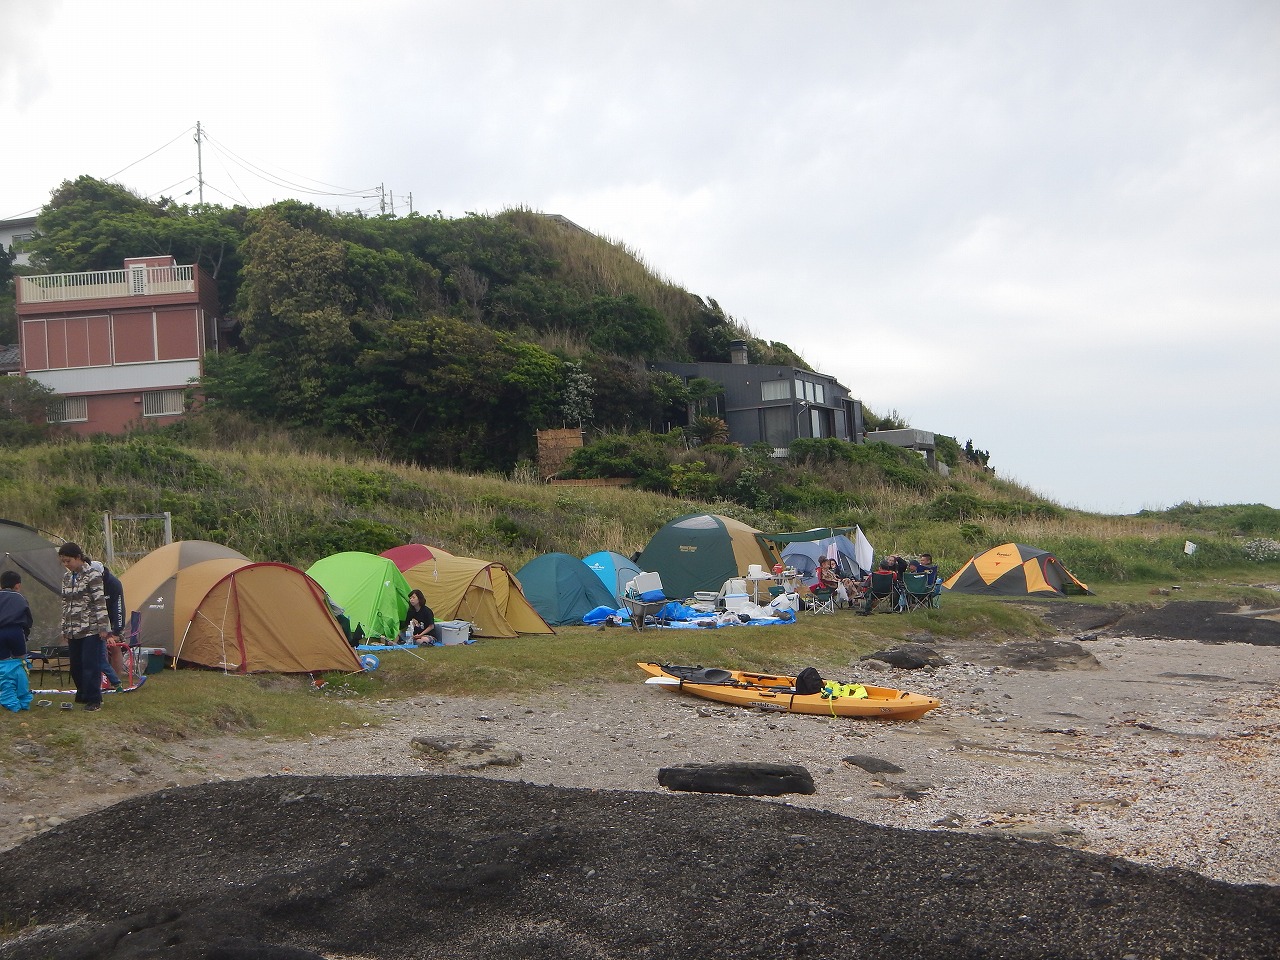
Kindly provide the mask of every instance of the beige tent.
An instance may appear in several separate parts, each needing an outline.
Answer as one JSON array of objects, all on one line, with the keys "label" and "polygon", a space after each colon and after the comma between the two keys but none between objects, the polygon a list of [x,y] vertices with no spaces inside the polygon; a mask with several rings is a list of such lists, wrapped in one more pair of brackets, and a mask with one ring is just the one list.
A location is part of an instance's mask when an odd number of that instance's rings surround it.
[{"label": "beige tent", "polygon": [[410,587],[420,589],[437,620],[465,620],[471,622],[473,637],[513,637],[519,634],[551,634],[555,632],[527,601],[518,582],[501,563],[472,558],[440,555],[404,570],[404,576]]},{"label": "beige tent", "polygon": [[237,673],[266,672],[290,673],[362,670],[359,661],[329,609],[323,589],[300,569],[280,563],[254,563],[236,554],[177,565],[199,556],[234,551],[204,541],[199,548],[174,543],[147,556],[122,576],[131,578],[125,595],[146,598],[135,606],[142,613],[138,640],[143,647],[163,648],[180,661]]}]

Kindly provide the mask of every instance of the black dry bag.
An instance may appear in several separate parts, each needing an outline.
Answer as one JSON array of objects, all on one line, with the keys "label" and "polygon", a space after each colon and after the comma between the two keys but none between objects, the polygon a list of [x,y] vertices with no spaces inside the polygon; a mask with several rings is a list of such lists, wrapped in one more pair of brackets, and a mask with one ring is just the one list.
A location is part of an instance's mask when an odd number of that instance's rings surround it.
[{"label": "black dry bag", "polygon": [[797,695],[809,695],[818,693],[824,688],[824,682],[817,670],[811,666],[803,669],[797,676],[795,682],[795,689]]}]

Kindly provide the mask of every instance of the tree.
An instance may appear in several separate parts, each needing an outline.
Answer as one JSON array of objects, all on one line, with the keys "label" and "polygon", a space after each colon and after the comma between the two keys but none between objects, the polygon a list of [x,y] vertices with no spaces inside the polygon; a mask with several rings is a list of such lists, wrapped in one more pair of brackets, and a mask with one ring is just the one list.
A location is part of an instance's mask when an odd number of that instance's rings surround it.
[{"label": "tree", "polygon": [[84,175],[73,181],[64,181],[37,217],[36,236],[31,245],[33,264],[50,272],[75,272],[120,269],[128,257],[170,255],[179,263],[201,265],[218,283],[220,301],[225,305],[234,301],[240,263],[237,251],[242,240],[247,213],[243,207],[225,208],[212,205],[189,207],[166,200],[148,201],[123,187]]},{"label": "tree", "polygon": [[592,418],[592,400],[594,393],[594,380],[583,368],[581,361],[565,361],[564,366],[564,389],[561,409],[563,421],[567,423],[576,423],[579,427]]},{"label": "tree", "polygon": [[60,402],[52,390],[37,381],[27,377],[0,377],[0,443],[16,446],[40,442],[48,438],[53,432],[50,422]]}]

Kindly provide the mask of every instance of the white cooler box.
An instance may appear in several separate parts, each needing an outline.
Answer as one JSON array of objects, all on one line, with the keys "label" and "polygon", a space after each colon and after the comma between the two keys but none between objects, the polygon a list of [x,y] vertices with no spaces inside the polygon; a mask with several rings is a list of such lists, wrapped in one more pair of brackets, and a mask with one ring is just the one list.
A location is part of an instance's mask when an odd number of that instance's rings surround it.
[{"label": "white cooler box", "polygon": [[745,608],[749,602],[748,594],[730,593],[723,597],[724,606],[726,611],[739,611]]},{"label": "white cooler box", "polygon": [[467,621],[455,620],[437,622],[440,632],[442,645],[453,645],[470,643],[471,623]]}]

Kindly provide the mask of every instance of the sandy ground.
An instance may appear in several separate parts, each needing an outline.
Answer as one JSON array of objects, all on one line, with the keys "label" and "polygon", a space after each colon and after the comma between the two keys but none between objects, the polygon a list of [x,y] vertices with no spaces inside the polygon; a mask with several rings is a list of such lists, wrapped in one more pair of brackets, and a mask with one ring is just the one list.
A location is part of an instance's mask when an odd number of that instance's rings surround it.
[{"label": "sandy ground", "polygon": [[[1180,866],[1228,882],[1280,883],[1280,821],[1273,815],[1280,777],[1280,647],[1107,636],[1072,647],[1064,636],[1060,656],[1037,656],[1038,669],[1006,667],[1007,649],[939,644],[948,665],[934,669],[870,671],[871,663],[851,664],[848,676],[939,696],[943,705],[918,722],[892,723],[761,713],[716,704],[640,683],[603,686],[587,695],[553,694],[523,701],[429,698],[378,704],[384,724],[302,742],[252,741],[234,737],[176,744],[138,743],[128,762],[56,778],[11,778],[4,786],[0,849],[112,802],[161,788],[258,776],[413,775],[453,774],[566,787],[659,791],[659,768],[727,760],[759,760],[801,764],[813,775],[818,792],[774,802],[821,809],[885,826],[1010,835],[1041,840],[1158,866]],[[438,746],[426,753],[419,740]]]},{"label": "sandy ground", "polygon": [[[50,776],[40,757],[4,779],[0,825],[0,889],[6,890],[0,959],[349,960],[544,958],[595,960],[894,957],[1252,960],[1275,955],[1280,936],[1280,831],[1274,811],[1280,784],[1280,624],[1208,606],[1170,604],[1144,618],[1095,608],[1057,607],[1075,618],[1059,640],[990,646],[933,644],[942,655],[936,668],[901,671],[876,660],[851,662],[845,676],[937,695],[943,706],[910,724],[811,717],[728,708],[642,682],[552,693],[523,701],[431,698],[377,704],[384,722],[298,743],[231,738],[177,744],[141,743],[82,772]],[[669,792],[657,783],[661,768],[728,760],[798,763],[812,774],[817,792],[766,799]]]}]

